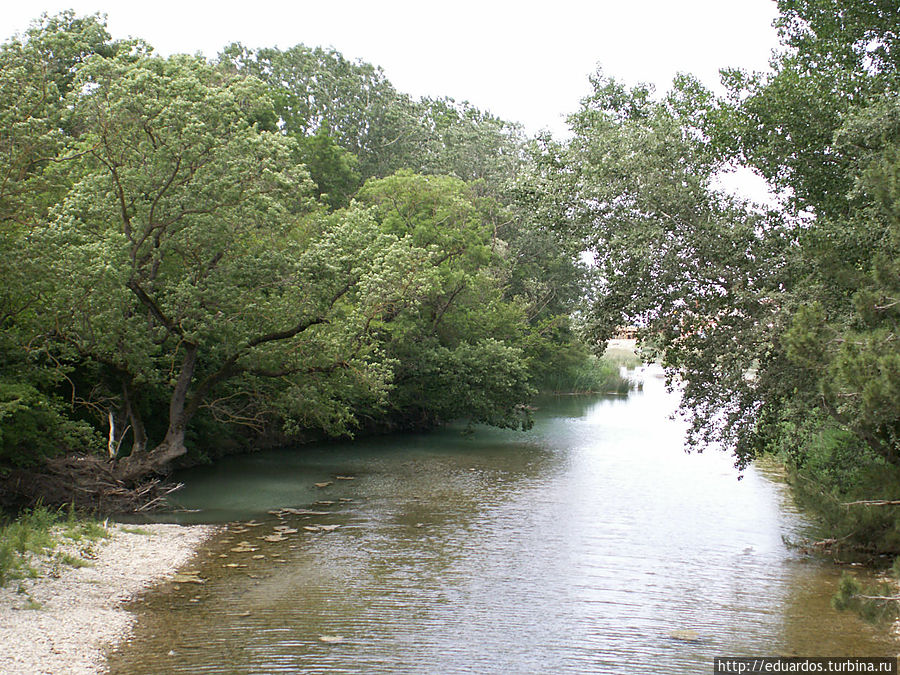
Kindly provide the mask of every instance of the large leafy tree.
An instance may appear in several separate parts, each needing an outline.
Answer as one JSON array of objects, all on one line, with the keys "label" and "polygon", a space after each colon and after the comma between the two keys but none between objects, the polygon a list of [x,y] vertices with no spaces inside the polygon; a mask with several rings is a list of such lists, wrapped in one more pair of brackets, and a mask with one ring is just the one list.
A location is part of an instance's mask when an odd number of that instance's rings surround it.
[{"label": "large leafy tree", "polygon": [[479,192],[505,201],[507,190],[516,177],[524,159],[524,140],[520,127],[479,109],[466,102],[460,103],[448,98],[426,98],[417,102],[413,110],[418,130],[418,145],[414,154],[404,159],[408,166],[424,174],[453,175],[469,183],[479,183]]},{"label": "large leafy tree", "polygon": [[[0,49],[0,248],[5,262],[0,268],[0,468],[42,466],[58,479],[85,481],[87,488],[140,481],[194,449],[200,454],[213,437],[230,441],[238,424],[254,439],[302,437],[309,430],[339,434],[363,425],[430,425],[462,417],[505,426],[526,427],[530,382],[556,343],[574,344],[564,316],[577,300],[581,271],[566,240],[540,223],[510,187],[524,155],[519,128],[452,99],[414,101],[395,91],[379,69],[322,49],[248,50],[232,45],[214,65],[196,57],[157,58],[141,41],[112,42],[101,19],[67,14],[45,19]],[[71,461],[70,452],[93,449],[94,461]]]},{"label": "large leafy tree", "polygon": [[792,250],[784,249],[783,258],[796,253],[790,287],[790,315],[783,320],[784,333],[779,343],[795,380],[804,384],[772,404],[759,428],[763,436],[805,465],[814,446],[830,446],[817,439],[815,427],[832,429],[842,440],[838,446],[857,450],[840,461],[855,467],[872,455],[889,464],[900,464],[896,382],[898,354],[896,340],[897,255],[896,216],[897,97],[900,56],[897,27],[900,16],[896,3],[843,0],[782,0],[779,4],[783,49],[773,61],[773,71],[765,76],[726,71],[731,97],[715,114],[728,123],[710,125],[712,140],[767,178],[785,194],[781,220],[792,233]]},{"label": "large leafy tree", "polygon": [[[522,160],[523,138],[519,127],[464,102],[460,103],[448,98],[426,98],[416,101],[397,91],[379,68],[362,61],[351,61],[333,49],[311,48],[299,45],[284,51],[272,48],[251,50],[239,44],[231,44],[218,57],[222,67],[260,78],[269,85],[279,126],[286,134],[298,137],[311,152],[303,158],[323,157],[328,139],[355,159],[359,179],[386,177],[399,169],[434,175],[453,175],[468,182],[480,182],[482,191],[498,197],[516,174]],[[333,154],[321,167],[332,171],[316,171],[315,160],[310,170],[317,182],[341,182],[339,177],[348,175],[346,169],[336,165],[337,156]]]},{"label": "large leafy tree", "polygon": [[900,15],[895,3],[885,0],[780,0],[778,26],[783,46],[773,59],[773,71],[766,73],[749,73],[731,69],[723,71],[724,81],[731,93],[730,102],[721,109],[729,121],[721,127],[711,126],[714,143],[735,152],[742,162],[754,168],[787,197],[787,205],[793,212],[806,211],[824,215],[846,214],[857,207],[849,198],[853,183],[854,166],[851,158],[836,143],[836,134],[849,116],[887,92],[896,92],[900,50],[897,28]]},{"label": "large leafy tree", "polygon": [[[772,330],[785,265],[771,263],[784,238],[769,218],[714,190],[714,177],[721,164],[720,155],[705,143],[695,114],[710,96],[691,78],[680,78],[668,96],[658,101],[647,87],[629,89],[599,73],[592,80],[594,90],[570,121],[574,137],[563,147],[548,146],[538,159],[531,186],[544,217],[567,223],[592,254],[595,267],[588,327],[597,344],[603,344],[619,324],[639,324],[674,378],[676,374],[685,380],[683,409],[692,421],[691,440],[698,448],[715,441],[736,449],[742,462],[753,455],[748,445],[767,382],[761,366],[772,358]],[[746,375],[751,369],[758,373],[754,379]]]},{"label": "large leafy tree", "polygon": [[388,357],[395,361],[394,389],[389,396],[395,419],[404,425],[432,425],[461,418],[503,426],[518,427],[531,425],[523,406],[530,398],[529,367],[521,346],[528,327],[520,304],[504,299],[502,243],[493,236],[491,200],[478,199],[475,190],[457,177],[417,175],[407,171],[379,180],[369,180],[357,196],[361,202],[372,205],[372,212],[383,232],[410,240],[415,246],[430,253],[429,266],[422,271],[429,281],[421,293],[403,304],[395,305],[380,321],[376,329]]},{"label": "large leafy tree", "polygon": [[[741,465],[766,450],[777,450],[804,478],[804,491],[825,493],[831,506],[852,498],[895,496],[900,453],[897,399],[898,361],[897,174],[898,141],[897,4],[843,0],[784,0],[780,2],[783,45],[767,75],[724,71],[729,94],[719,101],[688,77],[679,77],[666,97],[658,98],[646,87],[628,89],[600,75],[593,80],[594,90],[571,120],[573,138],[562,146],[547,145],[531,180],[539,212],[550,222],[566,223],[595,255],[597,275],[590,319],[599,338],[624,321],[638,323],[672,375],[683,382],[683,411],[693,421],[691,439],[697,448],[713,442],[735,452]],[[751,167],[781,192],[781,207],[768,211],[717,192],[715,175],[735,163]],[[845,531],[860,538],[881,536],[857,522]],[[883,533],[893,531],[889,517],[878,524]]]},{"label": "large leafy tree", "polygon": [[410,145],[416,143],[414,118],[410,98],[396,90],[381,69],[362,61],[351,61],[334,49],[312,48],[301,45],[282,51],[274,48],[249,49],[236,43],[225,48],[219,58],[223,66],[257,77],[270,85],[276,115],[282,129],[286,134],[307,137],[324,134],[357,159],[359,172],[364,179],[374,176],[385,176],[400,168],[408,167],[400,159],[409,155]]},{"label": "large leafy tree", "polygon": [[[36,234],[36,245],[56,286],[48,309],[55,318],[54,338],[102,368],[108,396],[126,417],[133,441],[130,453],[117,464],[115,475],[132,481],[161,468],[187,451],[186,436],[191,421],[204,408],[233,419],[259,418],[260,401],[286,401],[281,414],[297,418],[296,409],[340,429],[350,415],[341,401],[352,389],[331,382],[352,373],[377,394],[385,374],[367,360],[364,321],[411,272],[410,250],[396,238],[382,236],[364,213],[353,212],[336,222],[311,214],[309,178],[290,161],[295,148],[282,134],[259,130],[257,122],[269,104],[263,85],[257,80],[227,76],[196,57],[90,59],[80,70],[70,98],[72,138],[69,151],[83,155],[78,177],[48,224]],[[154,437],[144,419],[150,393],[165,402],[164,423]],[[281,396],[259,382],[282,377]],[[248,415],[245,400],[252,399],[256,410]],[[310,378],[325,383],[309,387]]]},{"label": "large leafy tree", "polygon": [[900,466],[900,347],[897,343],[900,293],[900,235],[898,177],[900,154],[900,110],[895,94],[867,101],[867,105],[850,113],[834,137],[834,147],[848,165],[847,179],[852,183],[841,208],[823,209],[813,226],[805,228],[799,238],[803,253],[803,270],[798,276],[797,295],[804,301],[788,322],[783,342],[789,360],[814,383],[815,404],[830,425],[853,438],[856,446],[895,466]]},{"label": "large leafy tree", "polygon": [[[50,290],[34,267],[29,241],[35,228],[45,221],[51,208],[64,194],[70,184],[68,169],[78,156],[64,152],[66,137],[64,100],[72,88],[76,69],[89,58],[111,54],[120,50],[140,50],[140,44],[113,43],[98,16],[79,18],[69,11],[54,17],[45,16],[23,35],[12,39],[0,47],[0,260],[0,465],[11,461],[26,465],[68,449],[82,449],[94,441],[88,425],[71,417],[71,391],[64,385],[69,369],[49,356],[32,338],[41,320],[40,299]],[[68,405],[61,393],[68,393]]]}]

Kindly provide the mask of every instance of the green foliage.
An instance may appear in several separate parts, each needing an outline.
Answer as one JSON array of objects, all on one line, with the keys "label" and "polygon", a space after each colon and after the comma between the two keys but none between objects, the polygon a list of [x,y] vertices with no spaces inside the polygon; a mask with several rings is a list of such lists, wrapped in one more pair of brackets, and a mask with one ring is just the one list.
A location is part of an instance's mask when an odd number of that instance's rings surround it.
[{"label": "green foliage", "polygon": [[594,90],[570,121],[574,136],[564,148],[550,145],[536,159],[529,185],[542,217],[554,220],[591,249],[597,267],[591,281],[590,307],[584,321],[590,344],[602,345],[620,325],[642,325],[647,343],[656,345],[665,366],[685,380],[684,407],[693,421],[689,442],[699,445],[714,441],[736,449],[744,462],[754,453],[743,445],[755,426],[763,386],[769,386],[763,375],[751,380],[746,373],[770,357],[772,319],[785,273],[784,265],[771,265],[770,251],[777,250],[784,238],[771,218],[715,191],[712,178],[722,163],[718,151],[709,146],[698,126],[701,115],[694,109],[710,99],[695,81],[681,77],[668,97],[656,101],[647,87],[627,88],[599,74],[592,80]]},{"label": "green foliage", "polygon": [[502,197],[521,165],[523,140],[520,128],[463,102],[447,98],[426,98],[416,101],[397,91],[379,68],[362,61],[350,61],[334,49],[310,48],[301,44],[284,51],[272,48],[251,50],[233,43],[218,58],[223,69],[257,77],[267,82],[280,126],[289,134],[301,140],[302,157],[330,207],[345,205],[359,179],[384,178],[403,168],[427,175],[451,175],[478,185],[480,193]]},{"label": "green foliage", "polygon": [[79,542],[86,539],[91,542],[95,542],[109,537],[109,532],[106,527],[91,519],[75,518],[71,515],[61,524],[62,530],[62,535],[66,538],[76,542]]},{"label": "green foliage", "polygon": [[306,166],[316,186],[316,197],[332,209],[348,206],[360,183],[360,176],[356,169],[358,162],[356,156],[343,149],[321,128],[312,136],[297,136],[299,162]]},{"label": "green foliage", "polygon": [[39,554],[43,553],[53,545],[53,538],[50,529],[57,521],[58,517],[56,513],[45,507],[40,506],[24,513],[12,523],[3,528],[3,536],[12,543],[13,550],[20,554],[28,552]]},{"label": "green foliage", "polygon": [[852,159],[836,141],[847,117],[867,108],[871,100],[895,90],[898,73],[896,7],[888,0],[865,2],[858,0],[782,0],[778,3],[781,14],[777,22],[784,47],[773,60],[773,73],[766,75],[726,71],[725,81],[732,91],[730,105],[724,106],[733,125],[722,127],[716,141],[731,148],[779,189],[786,190],[791,208],[798,212],[804,208],[817,214],[849,213],[848,194],[853,187]]},{"label": "green foliage", "polygon": [[13,522],[0,526],[0,587],[9,581],[31,575],[35,572],[29,563],[29,554],[43,555],[55,545],[50,529],[56,521],[56,514],[44,507],[38,507],[32,511],[26,512]]},{"label": "green foliage", "polygon": [[436,99],[425,98],[413,106],[419,147],[404,160],[404,165],[424,174],[451,175],[478,186],[479,192],[497,198],[502,198],[515,178],[522,163],[523,138],[519,127],[478,109],[466,102],[460,103],[448,98]]},{"label": "green foliage", "polygon": [[65,110],[63,100],[72,88],[76,71],[94,55],[109,55],[127,45],[112,42],[99,16],[79,18],[70,11],[52,17],[44,16],[29,29],[22,39],[14,38],[0,47],[0,176],[0,231],[4,245],[7,237],[19,234],[52,206],[61,188],[53,162],[64,142]]},{"label": "green foliage", "polygon": [[[540,222],[581,240],[597,262],[583,324],[593,344],[602,344],[617,325],[636,324],[671,376],[684,381],[682,406],[691,422],[689,442],[694,445],[718,444],[734,452],[739,466],[765,451],[775,451],[792,466],[799,492],[843,536],[887,550],[900,550],[893,511],[843,506],[848,501],[897,498],[900,460],[900,324],[900,117],[895,3],[851,0],[781,0],[779,26],[784,44],[769,74],[722,71],[728,94],[719,100],[688,75],[677,77],[669,94],[657,98],[648,86],[626,87],[599,72],[592,80],[593,90],[570,120],[572,139],[563,144],[541,139],[532,153],[533,163],[519,190]],[[764,209],[723,194],[716,186],[716,174],[736,164],[751,167],[782,194],[780,209]]]},{"label": "green foliage", "polygon": [[76,568],[92,567],[92,563],[84,559],[68,553],[63,553],[61,554],[57,554],[56,561],[63,565]]},{"label": "green foliage", "polygon": [[782,441],[786,444],[791,444],[788,452],[782,452],[781,457],[786,459],[790,468],[788,476],[797,502],[815,514],[830,536],[840,541],[844,548],[883,552],[900,552],[900,531],[894,507],[870,506],[859,502],[875,498],[889,500],[900,499],[900,471],[870,450],[851,433],[834,427],[827,418],[813,418],[807,422],[805,432],[785,432]]},{"label": "green foliage", "polygon": [[831,600],[831,606],[839,611],[854,611],[867,621],[874,624],[887,622],[895,620],[900,613],[900,605],[891,585],[885,582],[873,585],[863,585],[854,576],[845,572],[841,577],[838,590]]},{"label": "green foliage", "polygon": [[35,611],[43,609],[43,605],[39,602],[35,601],[32,597],[28,596],[23,606],[24,610],[31,610]]},{"label": "green foliage", "polygon": [[[355,404],[382,398],[390,366],[375,359],[367,328],[389,300],[415,284],[416,256],[422,255],[405,236],[382,232],[365,211],[353,208],[328,219],[312,210],[306,171],[291,164],[296,149],[289,138],[261,130],[247,122],[246,108],[265,109],[268,104],[261,83],[252,79],[226,77],[197,58],[93,60],[80,70],[83,86],[72,100],[72,115],[80,131],[72,145],[85,154],[83,173],[36,240],[48,273],[56,282],[51,306],[62,338],[108,370],[109,388],[97,393],[116,401],[135,431],[132,458],[144,454],[151,429],[143,423],[138,397],[146,404],[154,392],[169,406],[164,444],[178,456],[183,453],[188,424],[202,407],[217,419],[261,428],[278,419],[292,430],[308,424],[338,434],[353,426]],[[70,269],[82,271],[74,284]]]},{"label": "green foliage", "polygon": [[89,424],[68,417],[69,407],[58,399],[42,392],[32,385],[25,383],[11,382],[0,380],[0,465],[30,466],[66,451],[86,450],[98,441]]},{"label": "green foliage", "polygon": [[396,91],[379,67],[360,61],[350,61],[334,49],[312,48],[299,45],[284,51],[273,48],[250,50],[239,44],[231,44],[219,56],[220,64],[225,68],[260,78],[269,84],[277,116],[288,135],[312,136],[323,133],[356,158],[360,175],[365,179],[374,176],[384,176],[406,165],[398,159],[408,153],[413,144],[411,102],[408,97]]},{"label": "green foliage", "polygon": [[445,176],[421,176],[404,170],[381,180],[367,182],[357,197],[371,206],[382,231],[408,240],[423,252],[420,288],[403,303],[393,306],[373,328],[389,359],[395,361],[393,386],[389,402],[396,415],[416,425],[429,425],[462,417],[503,426],[531,426],[522,406],[532,394],[522,340],[527,327],[519,305],[504,299],[500,275],[504,262],[488,225],[493,204],[477,197],[471,187],[459,179]]},{"label": "green foliage", "polygon": [[126,533],[144,536],[152,536],[152,533],[148,530],[143,528],[137,527],[132,527],[122,526],[121,530]]},{"label": "green foliage", "polygon": [[72,415],[71,405],[64,402],[60,388],[68,371],[55,354],[47,353],[38,334],[49,329],[40,307],[40,298],[51,290],[36,265],[29,238],[68,188],[65,145],[65,98],[73,86],[75,71],[95,55],[108,55],[124,47],[124,43],[112,43],[101,20],[97,16],[80,18],[68,12],[52,17],[45,16],[20,39],[16,37],[0,47],[0,183],[0,328],[0,473],[11,465],[32,465],[62,452],[83,450],[97,442],[89,425]]},{"label": "green foliage", "polygon": [[112,42],[101,18],[44,17],[24,38],[0,47],[0,167],[5,177],[0,191],[0,303],[0,470],[39,466],[56,455],[77,452],[116,455],[110,467],[120,481],[138,481],[183,456],[207,461],[221,449],[248,446],[261,437],[286,440],[314,433],[349,434],[359,427],[432,425],[459,418],[525,428],[533,376],[565,359],[556,350],[584,353],[569,315],[581,299],[586,266],[578,262],[579,243],[545,226],[510,189],[525,156],[519,127],[450,98],[414,101],[396,90],[379,69],[326,49],[254,50],[232,44],[214,64],[193,56],[158,57],[141,41]]},{"label": "green foliage", "polygon": [[541,393],[566,394],[614,394],[623,395],[628,393],[632,386],[631,382],[620,374],[619,364],[609,360],[585,353],[578,349],[574,349],[570,352],[569,359],[555,358],[552,371],[547,368],[543,377],[535,383]]},{"label": "green foliage", "polygon": [[644,363],[642,359],[634,350],[626,348],[614,346],[608,346],[603,353],[604,360],[618,367],[624,367],[628,369],[632,369],[636,368]]},{"label": "green foliage", "polygon": [[8,541],[5,537],[0,539],[0,587],[5,586],[13,577],[18,567],[18,557],[15,552],[11,541]]}]

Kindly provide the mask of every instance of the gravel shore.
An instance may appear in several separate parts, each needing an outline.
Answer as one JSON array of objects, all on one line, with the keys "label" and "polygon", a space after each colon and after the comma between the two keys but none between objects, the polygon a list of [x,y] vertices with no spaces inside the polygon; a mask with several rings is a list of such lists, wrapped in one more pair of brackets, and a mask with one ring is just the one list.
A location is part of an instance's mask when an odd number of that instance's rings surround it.
[{"label": "gravel shore", "polygon": [[190,560],[200,545],[216,531],[215,527],[154,524],[137,527],[109,525],[110,537],[91,546],[63,550],[86,560],[89,566],[78,567],[47,561],[40,563],[41,578],[14,581],[0,591],[0,675],[77,675],[105,672],[105,651],[129,635],[134,619],[122,606],[141,591],[165,579]]}]

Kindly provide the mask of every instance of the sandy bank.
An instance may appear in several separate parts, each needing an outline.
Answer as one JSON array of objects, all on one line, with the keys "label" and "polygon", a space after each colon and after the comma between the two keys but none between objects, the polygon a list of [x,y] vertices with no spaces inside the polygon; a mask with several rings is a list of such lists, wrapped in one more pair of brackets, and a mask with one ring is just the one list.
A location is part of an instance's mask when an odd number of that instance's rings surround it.
[{"label": "sandy bank", "polygon": [[42,565],[43,578],[12,582],[0,590],[0,675],[64,674],[71,675],[103,672],[105,667],[104,651],[128,635],[134,618],[122,605],[141,591],[173,574],[178,567],[189,561],[201,543],[213,534],[216,528],[207,526],[145,525],[139,528],[144,534],[125,531],[121,525],[109,527],[112,536],[83,551],[76,547],[68,549],[73,555],[83,555],[90,566],[76,567],[46,562]]}]

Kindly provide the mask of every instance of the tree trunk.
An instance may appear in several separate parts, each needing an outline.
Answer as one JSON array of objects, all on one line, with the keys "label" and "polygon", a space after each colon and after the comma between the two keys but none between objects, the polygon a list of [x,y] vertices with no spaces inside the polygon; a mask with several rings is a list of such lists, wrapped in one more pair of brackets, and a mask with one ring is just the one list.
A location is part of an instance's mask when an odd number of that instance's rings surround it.
[{"label": "tree trunk", "polygon": [[163,473],[170,462],[186,453],[186,447],[184,443],[184,434],[183,430],[179,433],[167,434],[165,439],[151,450],[131,455],[122,459],[116,466],[114,474],[117,479],[129,483],[136,482],[155,473]]},{"label": "tree trunk", "polygon": [[186,453],[186,447],[184,443],[186,427],[190,417],[186,412],[187,397],[195,370],[198,349],[196,344],[186,343],[185,353],[180,372],[171,396],[169,408],[169,425],[163,441],[149,451],[138,447],[138,433],[135,434],[135,447],[130,455],[119,462],[114,471],[117,479],[127,482],[134,482],[154,473],[164,472],[170,462]]},{"label": "tree trunk", "polygon": [[134,392],[132,392],[130,383],[127,381],[122,381],[123,396],[126,412],[129,418],[133,435],[133,441],[131,454],[136,454],[145,452],[147,444],[147,437],[143,421],[139,410]]}]

